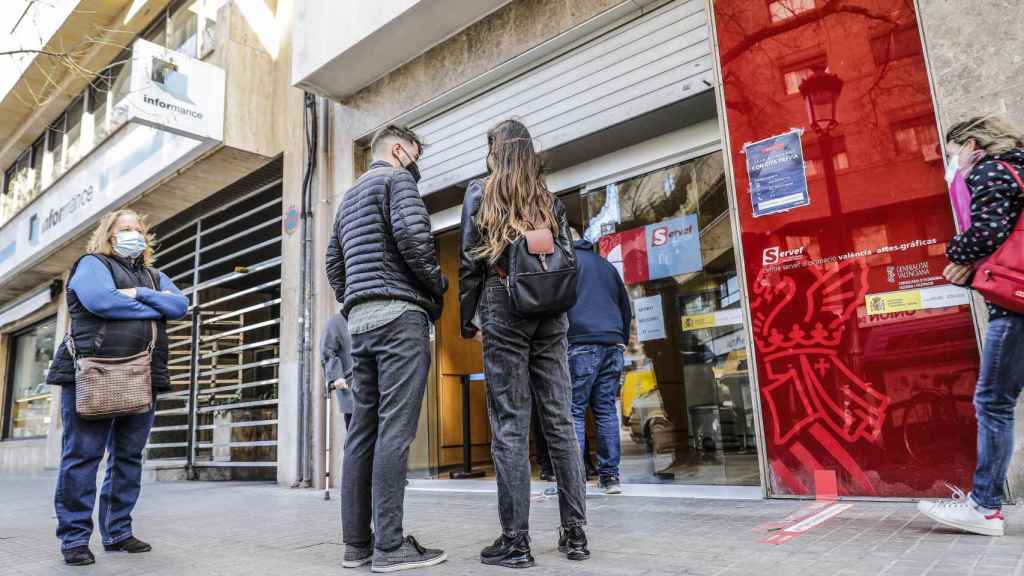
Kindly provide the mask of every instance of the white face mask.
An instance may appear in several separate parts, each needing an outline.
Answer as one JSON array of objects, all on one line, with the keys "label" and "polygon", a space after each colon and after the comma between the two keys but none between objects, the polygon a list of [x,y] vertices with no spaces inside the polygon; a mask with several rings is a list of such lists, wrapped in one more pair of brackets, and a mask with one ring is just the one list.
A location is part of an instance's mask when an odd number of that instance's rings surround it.
[{"label": "white face mask", "polygon": [[134,230],[129,230],[116,233],[115,238],[114,251],[120,256],[127,258],[136,258],[146,249],[146,240],[142,233]]},{"label": "white face mask", "polygon": [[953,180],[955,179],[956,175],[960,168],[960,154],[958,153],[949,155],[947,158],[947,168],[945,174],[945,179],[948,184],[952,184]]}]

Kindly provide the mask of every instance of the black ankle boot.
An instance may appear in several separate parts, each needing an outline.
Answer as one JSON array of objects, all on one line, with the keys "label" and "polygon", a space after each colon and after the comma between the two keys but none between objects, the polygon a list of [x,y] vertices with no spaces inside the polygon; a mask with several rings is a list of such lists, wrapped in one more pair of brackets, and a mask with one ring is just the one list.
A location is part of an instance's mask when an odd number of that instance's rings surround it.
[{"label": "black ankle boot", "polygon": [[63,551],[62,553],[66,564],[74,566],[80,566],[95,564],[95,558],[88,546],[80,546]]},{"label": "black ankle boot", "polygon": [[590,553],[587,547],[587,538],[582,527],[574,527],[569,529],[560,528],[558,545],[559,551],[565,553],[568,560],[581,561],[590,558]]},{"label": "black ankle boot", "polygon": [[524,533],[514,538],[509,538],[503,534],[490,546],[481,551],[480,559],[483,564],[502,566],[512,568],[525,568],[532,567],[535,562],[530,550],[529,536]]},{"label": "black ankle boot", "polygon": [[143,553],[151,551],[152,547],[148,544],[134,537],[130,537],[113,545],[105,545],[104,547],[106,551],[111,552],[121,551],[131,553]]}]

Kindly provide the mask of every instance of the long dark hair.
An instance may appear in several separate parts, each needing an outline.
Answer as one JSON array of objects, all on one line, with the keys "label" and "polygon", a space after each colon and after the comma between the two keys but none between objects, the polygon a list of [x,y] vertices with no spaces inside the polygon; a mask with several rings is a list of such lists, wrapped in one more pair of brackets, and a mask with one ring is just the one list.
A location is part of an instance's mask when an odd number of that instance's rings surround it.
[{"label": "long dark hair", "polygon": [[472,253],[475,257],[494,262],[499,258],[507,246],[532,229],[547,227],[557,236],[558,224],[553,212],[553,197],[546,187],[543,174],[541,161],[535,150],[531,136],[526,126],[516,120],[510,119],[500,123],[488,132],[488,153],[487,162],[490,173],[485,183],[481,207],[476,220],[486,240]]}]

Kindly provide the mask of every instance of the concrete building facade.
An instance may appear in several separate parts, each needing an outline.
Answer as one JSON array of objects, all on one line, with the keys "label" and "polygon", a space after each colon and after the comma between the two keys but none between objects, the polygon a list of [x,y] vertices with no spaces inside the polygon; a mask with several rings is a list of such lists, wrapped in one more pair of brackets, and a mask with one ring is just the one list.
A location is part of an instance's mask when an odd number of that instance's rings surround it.
[{"label": "concrete building facade", "polygon": [[[389,122],[409,125],[426,140],[421,191],[432,215],[443,267],[451,279],[457,268],[457,230],[462,193],[469,180],[485,176],[486,130],[508,116],[528,125],[546,165],[549,186],[569,208],[571,218],[622,271],[638,313],[621,393],[623,476],[634,493],[751,489],[765,496],[807,495],[834,482],[841,496],[916,497],[943,494],[939,476],[968,484],[975,453],[969,442],[936,443],[926,439],[940,429],[957,438],[973,438],[970,398],[985,321],[983,307],[935,277],[945,240],[954,232],[944,188],[940,132],[965,115],[998,112],[1024,122],[1015,79],[1022,66],[1001,49],[1021,36],[1007,24],[1018,8],[1003,4],[963,11],[946,2],[787,0],[757,2],[521,0],[473,3],[439,1],[386,2],[335,27],[333,2],[307,2],[295,13],[293,79],[295,85],[329,100],[330,161],[321,186],[334,205],[367,165],[367,139]],[[414,475],[435,479],[463,466],[464,443],[471,449],[471,464],[489,472],[489,437],[482,384],[462,388],[465,377],[482,371],[478,345],[458,338],[454,293],[434,333],[434,370],[412,456]],[[747,146],[767,137],[778,144],[791,129],[800,134],[807,202],[778,213],[752,211]],[[780,334],[805,334],[773,341],[757,296],[763,286],[789,281],[808,294],[810,310]],[[636,269],[629,256],[654,258],[637,231],[665,228],[684,239],[691,223],[697,238],[684,240],[665,270]],[[838,76],[827,130],[808,98],[816,74]],[[885,308],[905,288],[950,298],[945,305]],[[812,302],[811,290],[837,290],[852,268],[855,279],[842,309]],[[811,368],[790,378],[779,376],[777,346],[799,352]],[[780,255],[815,278],[770,276]],[[320,316],[335,307],[323,277],[316,279]],[[950,418],[925,417],[935,390]],[[968,41],[980,30],[999,30],[985,47]],[[900,275],[913,268],[932,280],[909,284]],[[924,337],[942,325],[949,341],[932,344]],[[873,190],[890,188],[908,193],[875,198]],[[920,227],[908,226],[908,209],[919,210]],[[915,352],[939,368],[906,362]],[[337,452],[343,432],[333,427],[331,450]],[[324,213],[317,230],[323,242],[330,218]],[[957,465],[928,465],[937,453]],[[469,414],[462,412],[463,389],[470,393]],[[835,327],[814,337],[816,324]],[[815,337],[825,349],[806,349]],[[1015,470],[1010,488],[1021,485]]]},{"label": "concrete building facade", "polygon": [[295,404],[298,348],[293,327],[280,319],[292,316],[299,303],[298,282],[287,271],[301,247],[290,210],[301,204],[304,161],[302,92],[290,86],[292,3],[212,0],[24,3],[10,23],[15,34],[7,40],[3,89],[0,158],[5,174],[0,206],[0,235],[3,253],[0,280],[0,386],[4,427],[0,448],[0,472],[34,474],[56,467],[60,452],[60,395],[43,384],[48,365],[67,328],[64,288],[69,268],[82,253],[97,220],[110,210],[127,207],[146,215],[158,238],[157,265],[191,298],[190,316],[170,326],[172,391],[157,398],[157,420],[145,458],[151,473],[168,477],[267,478],[293,483],[299,470],[295,451],[277,449],[298,437],[295,411],[277,407]]}]

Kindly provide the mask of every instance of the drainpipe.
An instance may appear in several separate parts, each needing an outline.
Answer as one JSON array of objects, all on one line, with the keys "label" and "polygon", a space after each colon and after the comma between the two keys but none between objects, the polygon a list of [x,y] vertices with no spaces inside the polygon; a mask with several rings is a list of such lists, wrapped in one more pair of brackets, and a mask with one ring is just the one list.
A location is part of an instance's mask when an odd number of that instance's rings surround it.
[{"label": "drainpipe", "polygon": [[309,487],[312,479],[311,465],[312,447],[312,407],[311,385],[313,371],[310,364],[313,358],[311,351],[312,327],[312,249],[312,190],[316,177],[318,145],[318,115],[316,98],[313,94],[306,92],[304,98],[304,124],[306,139],[306,167],[303,181],[301,219],[302,234],[300,274],[301,278],[299,300],[302,306],[300,318],[300,338],[299,411],[300,432],[298,440],[298,452],[297,487]]}]

